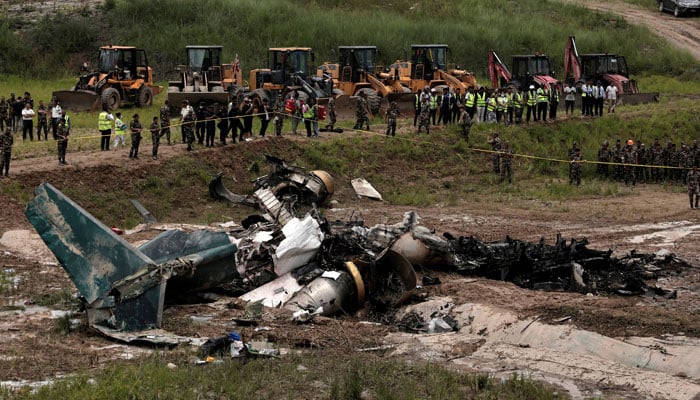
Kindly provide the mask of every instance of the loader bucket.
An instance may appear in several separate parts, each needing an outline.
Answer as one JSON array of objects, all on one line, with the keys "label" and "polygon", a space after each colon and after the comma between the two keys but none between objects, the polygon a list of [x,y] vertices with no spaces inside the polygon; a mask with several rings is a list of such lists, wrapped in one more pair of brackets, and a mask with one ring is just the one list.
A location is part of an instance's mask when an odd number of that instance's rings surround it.
[{"label": "loader bucket", "polygon": [[53,96],[57,98],[62,108],[71,110],[75,112],[84,111],[97,111],[101,109],[101,97],[92,91],[80,90],[62,90],[60,91],[54,91]]},{"label": "loader bucket", "polygon": [[227,107],[229,99],[229,96],[227,92],[186,92],[188,91],[181,92],[169,91],[167,96],[173,115],[177,115],[180,110],[181,102],[187,99],[192,107],[196,107],[200,104],[204,104],[205,106],[216,105],[219,107]]},{"label": "loader bucket", "polygon": [[354,120],[356,117],[356,97],[347,94],[338,95],[335,99],[335,108],[338,120]]},{"label": "loader bucket", "polygon": [[654,102],[658,102],[660,94],[659,92],[652,92],[648,93],[624,94],[618,97],[619,104],[631,105],[651,103]]}]

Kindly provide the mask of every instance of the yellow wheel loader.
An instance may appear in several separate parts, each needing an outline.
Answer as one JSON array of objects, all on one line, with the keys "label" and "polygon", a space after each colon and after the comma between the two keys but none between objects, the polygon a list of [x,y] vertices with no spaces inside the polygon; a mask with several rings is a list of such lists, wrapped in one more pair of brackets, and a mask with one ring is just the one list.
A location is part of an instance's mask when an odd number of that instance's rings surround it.
[{"label": "yellow wheel loader", "polygon": [[162,87],[153,84],[153,70],[148,63],[145,50],[130,46],[117,46],[110,45],[100,47],[98,69],[81,76],[75,87],[71,90],[53,91],[53,96],[58,100],[62,107],[76,111],[98,111],[105,105],[111,110],[117,110],[121,104],[129,103],[138,106],[151,106],[154,97],[162,91]]}]

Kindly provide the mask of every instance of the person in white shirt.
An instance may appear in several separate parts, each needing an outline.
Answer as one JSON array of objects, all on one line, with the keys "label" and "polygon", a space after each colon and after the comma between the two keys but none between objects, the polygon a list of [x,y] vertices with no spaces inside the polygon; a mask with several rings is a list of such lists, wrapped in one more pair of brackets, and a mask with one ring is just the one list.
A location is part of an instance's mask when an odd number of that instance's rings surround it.
[{"label": "person in white shirt", "polygon": [[573,117],[575,100],[576,89],[574,85],[570,83],[567,83],[564,89],[565,99],[565,114],[569,116],[569,111]]},{"label": "person in white shirt", "polygon": [[57,99],[54,98],[52,104],[50,111],[51,115],[51,125],[52,133],[54,140],[58,139],[57,133],[59,122],[62,116],[62,109]]},{"label": "person in white shirt", "polygon": [[22,133],[23,140],[26,140],[27,132],[29,133],[29,137],[32,142],[33,140],[33,120],[35,113],[31,106],[30,102],[26,102],[21,114],[22,116],[22,120],[23,124]]},{"label": "person in white shirt", "polygon": [[608,103],[608,113],[615,113],[615,109],[617,102],[617,95],[618,91],[616,86],[609,84],[606,88],[605,90],[607,103]]}]

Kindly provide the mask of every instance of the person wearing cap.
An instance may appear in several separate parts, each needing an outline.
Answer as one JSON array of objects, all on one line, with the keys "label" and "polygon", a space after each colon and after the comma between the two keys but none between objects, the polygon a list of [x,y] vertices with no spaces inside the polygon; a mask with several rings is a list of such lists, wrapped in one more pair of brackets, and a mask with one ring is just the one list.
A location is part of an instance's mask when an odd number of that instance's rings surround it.
[{"label": "person wearing cap", "polygon": [[634,147],[634,142],[632,139],[628,139],[624,150],[622,159],[623,167],[624,180],[626,187],[631,182],[632,186],[636,186],[636,166],[638,163],[637,151]]},{"label": "person wearing cap", "polygon": [[637,160],[638,166],[636,169],[636,177],[639,182],[643,184],[648,182],[650,179],[649,168],[647,167],[648,163],[648,155],[647,150],[644,143],[640,141],[637,145]]},{"label": "person wearing cap", "polygon": [[532,117],[533,121],[538,121],[536,109],[537,103],[537,98],[535,89],[535,85],[529,85],[526,101],[526,105],[527,109],[526,114],[526,123],[529,123]]},{"label": "person wearing cap", "polygon": [[564,89],[565,101],[565,115],[569,115],[573,116],[575,102],[576,88],[571,82],[567,82]]},{"label": "person wearing cap", "polygon": [[129,127],[131,132],[131,147],[129,155],[129,159],[138,159],[138,155],[139,147],[141,139],[142,131],[142,126],[139,120],[139,115],[135,113]]},{"label": "person wearing cap", "polygon": [[418,124],[418,134],[422,133],[421,132],[424,126],[426,130],[426,134],[429,134],[430,126],[430,116],[429,101],[429,97],[421,97],[420,114]]},{"label": "person wearing cap", "polygon": [[362,129],[363,125],[366,125],[366,130],[370,131],[369,120],[368,116],[371,114],[368,103],[366,92],[362,91],[361,92],[356,104],[357,105],[356,112],[356,122],[353,129]]},{"label": "person wearing cap", "polygon": [[662,183],[664,176],[664,169],[660,167],[663,166],[663,156],[664,150],[660,143],[658,138],[656,138],[650,150],[650,154],[652,167],[652,177],[655,183]]},{"label": "person wearing cap", "polygon": [[693,165],[687,176],[688,193],[690,204],[691,210],[692,208],[699,209],[700,185],[700,173],[697,166]]},{"label": "person wearing cap", "polygon": [[98,117],[98,129],[100,133],[101,139],[101,151],[108,151],[110,146],[112,127],[112,121],[114,121],[114,116],[109,112],[109,108],[107,104],[103,104],[102,110]]},{"label": "person wearing cap", "polygon": [[195,133],[197,141],[199,145],[203,145],[205,137],[206,131],[206,123],[207,111],[201,102],[196,108],[195,113]]},{"label": "person wearing cap", "polygon": [[621,143],[621,139],[617,139],[614,147],[612,150],[613,161],[614,165],[613,170],[613,175],[614,179],[619,181],[623,179],[624,174],[623,173],[622,161],[624,156],[624,149]]}]

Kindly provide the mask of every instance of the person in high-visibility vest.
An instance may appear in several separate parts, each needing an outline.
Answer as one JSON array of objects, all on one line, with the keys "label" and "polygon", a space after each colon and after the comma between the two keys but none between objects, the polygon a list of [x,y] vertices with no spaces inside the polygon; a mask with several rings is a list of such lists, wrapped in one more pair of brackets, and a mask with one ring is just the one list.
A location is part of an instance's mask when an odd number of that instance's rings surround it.
[{"label": "person in high-visibility vest", "polygon": [[527,107],[526,122],[529,123],[532,115],[533,121],[538,121],[536,110],[536,106],[537,102],[536,98],[535,85],[530,85],[527,94],[526,105]]},{"label": "person in high-visibility vest", "polygon": [[489,122],[497,122],[496,108],[497,106],[496,94],[495,91],[492,95],[487,98],[486,107],[486,121]]},{"label": "person in high-visibility vest", "polygon": [[104,105],[102,111],[98,117],[98,129],[100,133],[101,137],[101,151],[109,150],[112,128],[112,121],[114,120],[114,116],[109,112],[107,105]]},{"label": "person in high-visibility vest", "polygon": [[523,96],[521,92],[516,88],[514,88],[513,97],[512,96],[514,111],[514,120],[516,124],[520,124],[522,122],[523,106]]},{"label": "person in high-visibility vest", "polygon": [[438,104],[436,89],[432,88],[434,89],[431,89],[430,97],[429,101],[430,117],[432,125],[436,125],[436,120]]},{"label": "person in high-visibility vest", "polygon": [[487,100],[487,95],[484,87],[481,87],[476,94],[476,101],[477,119],[477,123],[486,121],[485,120]]},{"label": "person in high-visibility vest", "polygon": [[496,119],[497,123],[502,122],[507,125],[508,123],[506,114],[508,106],[508,98],[506,93],[506,89],[502,88],[500,92],[496,99]]},{"label": "person in high-visibility vest", "polygon": [[469,115],[470,119],[473,120],[476,112],[476,95],[473,90],[472,88],[469,88],[466,94],[465,93],[464,103],[466,110]]},{"label": "person in high-visibility vest", "polygon": [[417,123],[420,113],[421,109],[420,98],[420,93],[418,92],[414,94],[413,104],[414,106],[414,117],[413,126],[416,127]]},{"label": "person in high-visibility vest", "polygon": [[308,103],[302,105],[302,115],[308,138],[312,137],[312,123],[314,110],[312,108],[315,103],[313,98],[310,98]]},{"label": "person in high-visibility vest", "polygon": [[558,87],[555,85],[550,88],[549,107],[549,117],[551,120],[555,120],[559,103],[560,97]]}]

